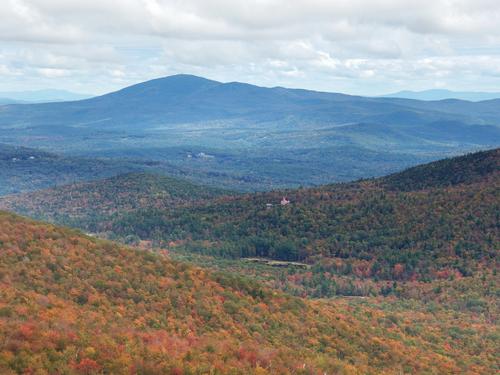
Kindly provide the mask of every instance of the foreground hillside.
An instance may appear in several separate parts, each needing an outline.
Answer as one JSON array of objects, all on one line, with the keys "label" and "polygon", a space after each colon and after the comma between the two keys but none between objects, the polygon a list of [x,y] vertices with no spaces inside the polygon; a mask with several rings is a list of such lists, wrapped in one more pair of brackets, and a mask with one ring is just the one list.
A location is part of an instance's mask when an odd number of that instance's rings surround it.
[{"label": "foreground hillside", "polygon": [[92,232],[101,232],[106,230],[106,226],[115,215],[131,212],[141,209],[160,209],[165,210],[184,205],[191,204],[228,193],[217,189],[195,185],[185,181],[150,173],[128,173],[101,180],[80,183],[62,186],[20,195],[8,196],[0,198],[0,208],[37,218],[68,225],[79,227]]},{"label": "foreground hillside", "polygon": [[397,309],[389,315],[372,303],[306,301],[268,290],[250,281],[221,274],[216,274],[171,261],[163,256],[134,250],[84,236],[73,231],[31,221],[6,213],[0,213],[0,372],[4,374],[27,373],[45,374],[64,373],[69,374],[248,373],[342,374],[373,373],[387,374],[418,373],[452,374],[457,373],[485,374],[494,372],[497,365],[494,355],[495,328],[483,320],[462,321],[459,314],[447,315]]}]

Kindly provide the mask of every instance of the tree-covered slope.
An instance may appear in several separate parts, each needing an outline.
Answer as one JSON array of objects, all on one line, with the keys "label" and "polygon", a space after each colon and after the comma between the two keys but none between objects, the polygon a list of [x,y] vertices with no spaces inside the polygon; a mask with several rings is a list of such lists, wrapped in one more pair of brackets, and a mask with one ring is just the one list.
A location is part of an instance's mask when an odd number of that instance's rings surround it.
[{"label": "tree-covered slope", "polygon": [[491,177],[493,184],[497,178],[500,171],[500,149],[480,152],[465,155],[465,156],[446,159],[427,164],[417,166],[395,174],[385,177],[382,181],[387,187],[399,190],[417,190],[438,187],[446,187],[461,184],[470,184],[483,181]]},{"label": "tree-covered slope", "polygon": [[[131,234],[144,238],[178,242],[181,247],[193,251],[230,257],[242,257],[257,256],[288,260],[314,260],[318,256],[338,259],[340,263],[336,267],[349,273],[362,264],[367,277],[405,280],[438,278],[441,272],[470,275],[483,266],[492,267],[498,261],[500,196],[500,174],[497,168],[499,156],[498,149],[486,152],[422,166],[384,179],[363,181],[355,183],[331,185],[317,188],[282,191],[216,199],[201,205],[168,211],[155,209],[141,210],[124,216],[112,224],[112,231],[123,236]],[[281,207],[280,200],[285,195],[291,203]],[[456,176],[470,176],[457,181]]]},{"label": "tree-covered slope", "polygon": [[[265,257],[284,260],[298,260],[321,265],[316,271],[367,279],[404,281],[415,280],[427,281],[455,275],[472,276],[483,267],[491,269],[498,265],[500,196],[499,153],[497,149],[423,165],[385,178],[313,188],[233,196],[215,197],[221,192],[194,186],[185,182],[140,174],[127,175],[105,180],[0,199],[0,207],[21,213],[94,232],[105,232],[112,238],[120,238],[128,243],[142,239],[180,250],[230,258],[251,257]],[[334,287],[343,293],[355,293],[355,287]],[[280,202],[285,195],[291,203],[281,207]]]},{"label": "tree-covered slope", "polygon": [[13,195],[0,198],[0,208],[33,217],[63,224],[77,226],[90,231],[104,230],[111,217],[140,209],[168,209],[212,198],[230,192],[197,185],[181,180],[156,174],[135,172],[111,177],[106,179],[67,185],[18,195]]},{"label": "tree-covered slope", "polygon": [[0,370],[2,374],[32,373],[41,374],[131,374],[194,374],[198,373],[265,374],[369,373],[378,374],[429,373],[443,374],[464,373],[485,374],[494,372],[498,365],[494,351],[494,326],[483,321],[466,322],[458,320],[456,314],[440,316],[421,311],[399,309],[389,313],[373,304],[351,303],[345,300],[328,301],[306,301],[268,290],[251,281],[222,274],[216,274],[172,261],[162,255],[136,251],[111,243],[83,236],[77,232],[27,220],[7,213],[0,213]]}]

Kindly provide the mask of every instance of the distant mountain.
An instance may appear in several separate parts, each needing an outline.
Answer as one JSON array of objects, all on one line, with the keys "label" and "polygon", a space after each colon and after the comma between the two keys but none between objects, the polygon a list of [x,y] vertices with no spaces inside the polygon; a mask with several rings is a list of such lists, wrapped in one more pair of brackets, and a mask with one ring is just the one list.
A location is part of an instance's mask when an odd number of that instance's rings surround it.
[{"label": "distant mountain", "polygon": [[0,110],[0,138],[12,143],[89,157],[130,157],[167,162],[186,172],[186,176],[196,182],[243,190],[262,190],[320,184],[383,175],[435,159],[500,145],[500,99],[476,103],[456,100],[430,102],[396,98],[370,98],[279,87],[267,88],[236,82],[224,83],[188,75],[176,75],[134,85],[112,93],[90,99],[72,102],[3,106]]},{"label": "distant mountain", "polygon": [[417,91],[400,91],[395,93],[383,95],[382,97],[386,97],[403,98],[421,100],[432,101],[450,99],[456,99],[476,102],[495,99],[500,99],[500,92],[459,92],[442,89],[429,89],[431,90]]},{"label": "distant mountain", "polygon": [[0,97],[0,105],[15,104],[23,104],[27,102],[16,100],[8,98],[4,98]]},{"label": "distant mountain", "polygon": [[[21,103],[37,103],[54,102],[73,101],[87,99],[94,95],[76,93],[64,90],[52,89],[43,89],[45,90],[21,91],[0,92],[0,98],[6,98],[6,100],[0,99],[0,103],[4,104]],[[8,100],[12,103],[7,103]]]},{"label": "distant mountain", "polygon": [[30,373],[101,374],[187,374],[216,373],[252,374],[310,374],[335,372],[381,374],[422,373],[494,373],[496,368],[494,322],[475,316],[438,311],[437,305],[425,310],[416,302],[397,304],[388,299],[381,302],[344,299],[309,301],[265,288],[258,282],[221,272],[216,273],[170,260],[165,254],[140,251],[85,236],[78,232],[21,218],[0,211],[0,358],[0,374]]},{"label": "distant mountain", "polygon": [[[68,127],[79,124],[89,128],[105,126],[109,130],[113,129],[148,128],[163,125],[189,122],[244,118],[258,123],[277,120],[287,116],[292,116],[292,123],[299,121],[322,122],[328,120],[330,124],[344,125],[348,122],[369,122],[377,119],[382,115],[393,115],[393,122],[407,123],[406,115],[412,115],[420,123],[426,123],[440,119],[459,120],[462,116],[454,116],[455,111],[461,109],[461,103],[448,103],[441,112],[438,106],[427,112],[415,111],[412,102],[396,101],[380,98],[369,98],[296,89],[277,88],[265,88],[237,82],[223,83],[189,75],[177,75],[140,83],[109,94],[77,102],[64,103],[37,104],[24,107],[11,107],[4,111],[0,120],[9,119],[11,115],[22,118],[33,126],[38,127],[49,121],[55,125],[66,123]],[[485,118],[481,112],[485,104],[468,105],[471,118],[476,117],[478,122],[484,122]],[[499,118],[500,109],[496,108],[492,113]],[[427,109],[425,102],[418,105]]]}]

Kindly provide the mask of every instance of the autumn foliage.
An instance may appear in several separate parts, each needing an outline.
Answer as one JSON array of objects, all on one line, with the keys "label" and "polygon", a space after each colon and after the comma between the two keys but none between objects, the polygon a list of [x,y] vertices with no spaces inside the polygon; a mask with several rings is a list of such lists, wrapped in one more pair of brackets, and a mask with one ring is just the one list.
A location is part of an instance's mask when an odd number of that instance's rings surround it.
[{"label": "autumn foliage", "polygon": [[[181,250],[227,258],[262,257],[293,261],[299,260],[322,266],[325,272],[368,279],[393,281],[430,280],[474,275],[486,265],[496,265],[500,239],[498,226],[500,207],[500,148],[427,164],[384,178],[305,189],[272,192],[217,198],[201,204],[167,210],[157,209],[145,209],[127,213],[113,220],[110,227],[113,234],[124,238],[131,234],[169,244],[178,240]],[[292,202],[284,207],[278,204],[284,195]]]},{"label": "autumn foliage", "polygon": [[436,316],[417,309],[380,309],[372,302],[342,300],[316,301],[303,300],[264,288],[253,281],[228,274],[214,273],[170,260],[164,256],[123,247],[116,244],[84,236],[77,232],[31,221],[6,213],[0,213],[0,373],[5,374],[197,374],[205,373],[316,374],[485,373],[493,373],[498,363],[494,351],[495,337],[490,324],[478,318],[469,332],[453,315]]}]

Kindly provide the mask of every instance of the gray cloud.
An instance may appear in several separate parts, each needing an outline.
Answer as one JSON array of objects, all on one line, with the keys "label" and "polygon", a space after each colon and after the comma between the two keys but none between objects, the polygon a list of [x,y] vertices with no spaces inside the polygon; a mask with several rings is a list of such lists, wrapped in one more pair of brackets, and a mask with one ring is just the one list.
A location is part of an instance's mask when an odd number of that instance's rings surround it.
[{"label": "gray cloud", "polygon": [[248,81],[257,84],[315,88],[323,90],[373,94],[404,88],[417,89],[445,86],[454,89],[496,90],[500,85],[500,3],[496,0],[293,0],[6,0],[0,9],[0,77],[3,89],[25,89],[29,87],[59,87],[100,93],[142,80],[183,71],[217,79]]}]

